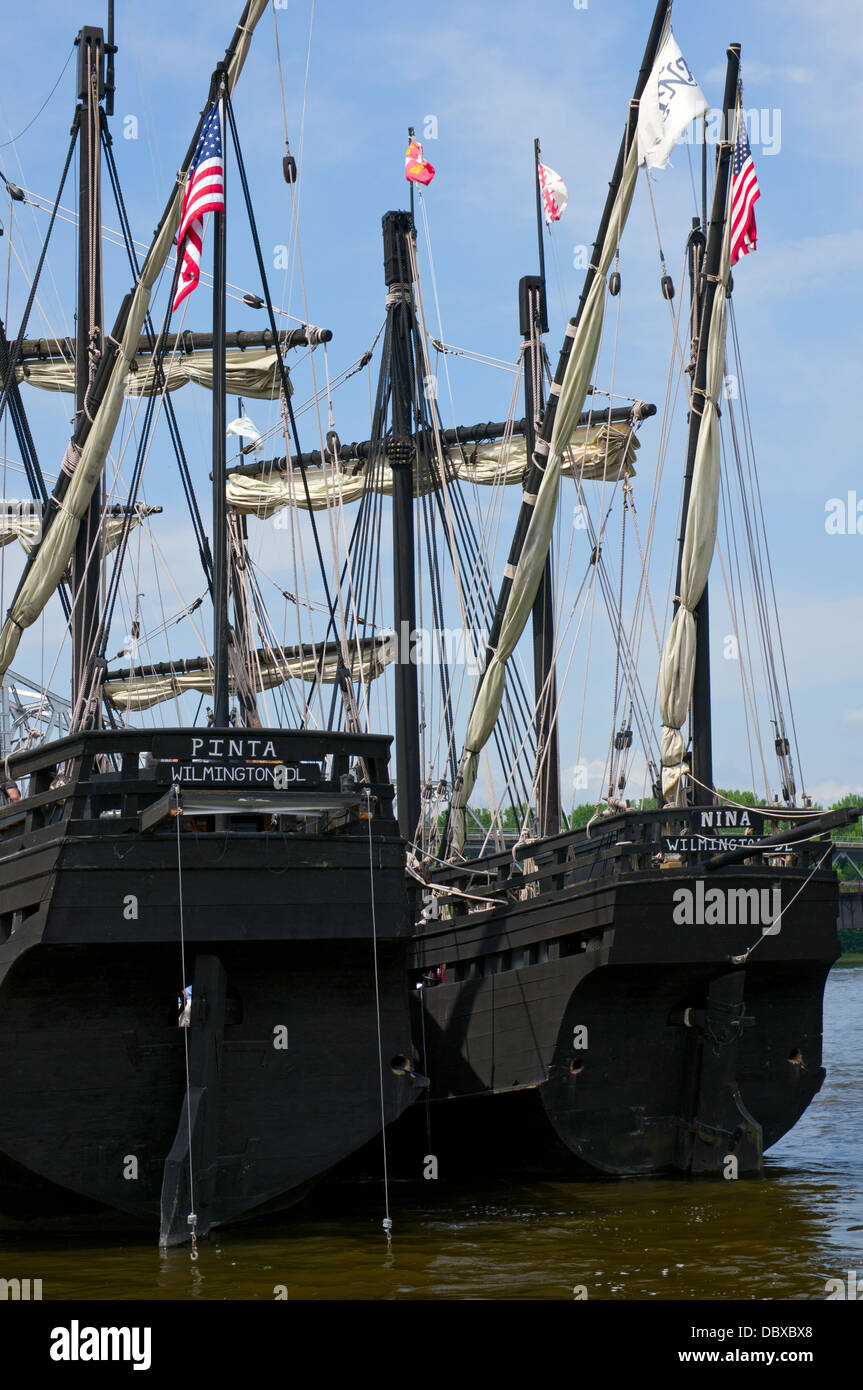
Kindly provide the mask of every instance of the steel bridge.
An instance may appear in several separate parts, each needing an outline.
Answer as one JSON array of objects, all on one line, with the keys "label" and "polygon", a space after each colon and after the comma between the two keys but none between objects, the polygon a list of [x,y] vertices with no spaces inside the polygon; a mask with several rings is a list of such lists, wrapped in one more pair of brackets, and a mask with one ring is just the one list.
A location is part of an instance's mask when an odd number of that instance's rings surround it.
[{"label": "steel bridge", "polygon": [[39,682],[10,669],[5,674],[0,685],[0,758],[4,759],[10,754],[20,749],[35,747],[44,742],[62,737],[70,732],[72,711],[70,699],[43,688]]}]

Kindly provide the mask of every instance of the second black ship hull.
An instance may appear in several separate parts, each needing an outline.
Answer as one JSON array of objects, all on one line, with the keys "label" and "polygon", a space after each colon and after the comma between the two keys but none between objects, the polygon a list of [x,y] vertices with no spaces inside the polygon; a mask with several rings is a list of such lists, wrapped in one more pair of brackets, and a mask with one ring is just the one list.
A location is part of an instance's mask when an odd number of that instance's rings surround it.
[{"label": "second black ship hull", "polygon": [[577,831],[527,851],[537,857],[521,868],[508,856],[492,856],[447,873],[447,881],[471,892],[446,920],[424,922],[413,943],[412,998],[417,1066],[429,1076],[429,1094],[393,1129],[391,1143],[402,1173],[420,1178],[433,1155],[441,1177],[504,1173],[629,1176],[665,1173],[742,1175],[761,1171],[762,1154],[795,1124],[822,1084],[822,999],[827,972],[840,953],[836,931],[837,882],[829,868],[812,869],[812,846],[770,856],[769,862],[700,866],[669,855],[661,868],[655,857],[656,815],[597,829],[592,839]]}]

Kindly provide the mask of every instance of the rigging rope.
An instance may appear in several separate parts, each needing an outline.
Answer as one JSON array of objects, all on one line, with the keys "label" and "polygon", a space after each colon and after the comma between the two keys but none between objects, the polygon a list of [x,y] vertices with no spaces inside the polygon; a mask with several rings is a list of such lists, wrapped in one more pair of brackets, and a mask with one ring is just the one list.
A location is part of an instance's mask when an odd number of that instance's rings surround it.
[{"label": "rigging rope", "polygon": [[[789,679],[771,559],[766,539],[767,533],[759,475],[755,458],[754,441],[748,403],[748,399],[734,305],[731,300],[730,318],[736,367],[741,391],[741,403],[750,477],[764,542],[764,551],[772,601],[773,617],[777,638],[795,750],[797,767],[800,772],[802,785],[801,792],[805,797],[805,784]],[[793,765],[789,760],[787,779],[793,789]],[[778,683],[771,649],[771,669],[778,693]],[[780,709],[780,730],[783,737],[785,732],[784,723]]]},{"label": "rigging rope", "polygon": [[[279,355],[278,362],[284,406],[290,421],[299,470],[309,511],[309,520],[326,602],[331,612],[331,621],[336,624],[336,611],[332,598],[309,490],[306,470],[301,460],[301,450],[284,363]],[[265,300],[271,301],[262,251],[231,99],[226,93],[224,103],[243,192],[258,269]],[[349,723],[359,728],[349,680],[342,678],[339,684],[346,702],[346,712]],[[337,631],[346,667],[348,663],[346,631],[340,589],[337,594],[340,620]],[[270,310],[270,324],[274,340],[278,338],[274,316]]]},{"label": "rigging rope", "polygon": [[[49,103],[63,76],[75,51],[74,43],[61,70],[47,97],[35,115],[17,135],[6,141],[0,142],[0,148],[6,148],[11,145],[15,145],[20,138],[29,131],[41,115]],[[8,187],[8,181],[0,171],[0,178]]]},{"label": "rigging rope", "polygon": [[[476,632],[489,629],[493,618],[496,596],[492,583],[496,551],[504,505],[504,488],[497,488],[498,503],[480,500],[477,483],[471,484],[476,514],[482,518],[477,534],[463,495],[464,485],[460,479],[451,492],[460,540],[459,563],[463,573],[471,577],[468,606]],[[504,698],[502,716],[494,730],[494,741],[503,766],[517,756],[514,751],[518,742],[516,724],[530,723],[529,704],[524,688],[518,655]],[[425,336],[436,347],[445,345],[426,201],[420,188],[419,199],[438,325],[438,340]],[[499,461],[502,478],[512,437],[523,355],[520,349],[515,371],[516,376]],[[489,805],[493,808],[496,799],[492,791],[488,758],[482,758],[481,763],[488,790]],[[453,420],[455,420],[455,404],[447,359],[444,353],[443,362]],[[519,803],[511,796],[511,810],[517,815]],[[519,769],[523,800],[526,796],[526,785]],[[508,753],[504,753],[503,742],[506,738],[512,741]],[[464,672],[459,682],[459,700],[464,690]],[[460,459],[465,460],[464,447],[456,446]],[[531,727],[530,746],[533,755],[533,731]],[[446,756],[455,755],[455,744]]]},{"label": "rigging rope", "polygon": [[[148,338],[156,386],[161,386],[169,432],[195,536],[203,571],[210,591],[212,587],[212,559],[188,464],[183,447],[174,405],[167,390],[167,381],[162,364],[162,351],[156,351],[159,341],[156,337],[151,314],[148,310],[145,320],[145,328]],[[132,273],[136,281],[141,272],[113,153],[113,145],[106,130],[103,134],[103,143],[112,191],[122,230],[127,255]],[[163,334],[168,326],[166,318]]]},{"label": "rigging rope", "polygon": [[[832,854],[833,848],[832,842],[828,841],[827,848],[788,903],[783,905],[772,924],[772,935],[780,927],[782,917],[802,893],[810,881],[828,857]],[[731,957],[732,963],[736,965],[745,964],[758,945],[766,938],[766,933],[762,933],[744,952],[737,956]]]},{"label": "rigging rope", "polygon": [[[724,432],[721,436],[723,468],[720,489],[720,499],[726,535],[730,545],[729,564],[733,561],[737,571],[741,597],[740,605],[743,628],[743,638],[741,643],[741,622],[738,618],[738,602],[733,586],[733,571],[730,579],[726,570],[723,549],[717,536],[717,548],[737,649],[746,718],[745,723],[753,789],[756,783],[752,751],[752,739],[754,734],[760,760],[766,797],[770,798],[770,779],[768,774],[757,713],[757,704],[754,686],[754,665],[752,661],[747,618],[748,605],[742,602],[742,581],[740,577],[740,564],[733,515],[730,510],[729,488],[726,476],[727,453]],[[745,650],[746,661],[741,654],[741,645]],[[751,675],[747,678],[747,668]]]},{"label": "rigging rope", "polygon": [[[186,1218],[191,1230],[191,1247],[190,1258],[194,1261],[198,1259],[197,1244],[197,1218],[195,1212],[192,1140],[190,1071],[189,1054],[189,1028],[191,1024],[191,1009],[189,1026],[183,1029],[186,1085],[186,1108],[188,1144],[189,1188],[190,1210]],[[181,998],[186,999],[186,976],[181,835],[180,828],[182,812],[179,802],[179,793],[175,791],[175,796],[178,803],[174,812],[177,831],[178,905],[181,970]]]},{"label": "rigging rope", "polygon": [[55,221],[60,199],[75,148],[78,132],[77,122],[73,127],[65,161],[47,232],[43,242],[39,258],[15,343],[9,357],[8,373],[0,400],[0,417],[1,419],[15,378],[15,368],[18,362],[21,348],[40,276],[42,271]]}]

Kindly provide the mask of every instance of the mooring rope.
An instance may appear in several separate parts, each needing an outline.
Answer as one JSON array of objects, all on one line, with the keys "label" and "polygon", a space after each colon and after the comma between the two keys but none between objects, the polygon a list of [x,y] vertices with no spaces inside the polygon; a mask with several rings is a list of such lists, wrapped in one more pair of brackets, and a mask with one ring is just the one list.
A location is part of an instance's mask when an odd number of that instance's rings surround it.
[{"label": "mooring rope", "polygon": [[[815,874],[819,870],[833,850],[833,844],[830,840],[824,853],[816,863],[787,905],[781,908],[776,919],[776,923],[780,924],[783,916],[801,894]],[[744,952],[739,955],[731,957],[733,963],[739,965],[745,965],[749,957],[756,948],[765,938],[766,934],[763,932]],[[777,934],[778,928],[771,935]]]},{"label": "mooring rope", "polygon": [[[191,1260],[195,1262],[198,1258],[196,1233],[197,1229],[197,1218],[195,1213],[190,1088],[189,1045],[189,1030],[187,1026],[184,1030],[184,1051],[186,1086],[186,1105],[188,1136],[189,1195],[191,1208],[186,1219],[191,1229]],[[181,835],[180,828],[182,813],[178,794],[175,815],[177,834],[178,899],[182,985],[182,996],[185,1002],[186,975],[182,873]],[[191,1026],[191,1011],[188,1025]]]}]

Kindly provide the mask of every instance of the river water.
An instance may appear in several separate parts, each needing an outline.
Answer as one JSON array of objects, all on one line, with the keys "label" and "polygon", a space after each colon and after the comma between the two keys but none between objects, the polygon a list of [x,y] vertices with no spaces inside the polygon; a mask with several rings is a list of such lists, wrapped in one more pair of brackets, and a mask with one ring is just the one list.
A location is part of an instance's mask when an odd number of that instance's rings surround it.
[{"label": "river water", "polygon": [[0,1236],[0,1257],[22,1277],[43,1279],[43,1299],[364,1300],[449,1299],[571,1300],[581,1287],[589,1300],[825,1299],[825,1282],[856,1270],[863,1290],[863,1194],[859,1171],[863,1140],[863,966],[848,965],[831,971],[825,995],[825,1085],[798,1125],[767,1155],[764,1179],[734,1181],[638,1180],[475,1185],[456,1190],[441,1183],[391,1188],[394,1247],[388,1256],[382,1229],[381,1187],[322,1186],[309,1204],[275,1220],[229,1231],[202,1244],[196,1264],[185,1249],[161,1255],[147,1239],[53,1239]]}]

